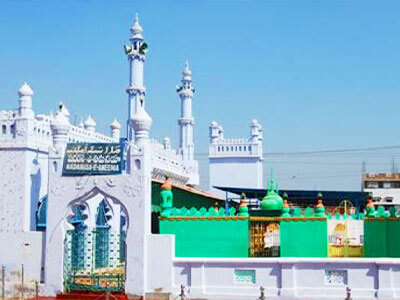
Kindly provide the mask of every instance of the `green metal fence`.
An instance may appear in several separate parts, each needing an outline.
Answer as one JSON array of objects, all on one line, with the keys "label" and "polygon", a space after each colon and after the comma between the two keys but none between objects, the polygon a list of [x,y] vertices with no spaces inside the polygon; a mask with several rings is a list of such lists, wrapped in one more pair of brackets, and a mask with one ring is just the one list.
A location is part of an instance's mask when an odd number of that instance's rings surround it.
[{"label": "green metal fence", "polygon": [[64,287],[66,291],[124,291],[125,271],[125,233],[115,232],[107,228],[92,230],[82,228],[79,230],[75,229],[66,232],[64,244]]}]

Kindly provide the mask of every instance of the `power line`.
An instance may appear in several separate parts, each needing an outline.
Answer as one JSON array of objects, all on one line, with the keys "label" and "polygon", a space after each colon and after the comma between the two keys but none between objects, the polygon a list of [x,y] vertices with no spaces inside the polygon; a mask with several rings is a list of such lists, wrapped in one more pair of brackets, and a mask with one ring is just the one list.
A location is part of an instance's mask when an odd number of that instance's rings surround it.
[{"label": "power line", "polygon": [[[389,150],[400,149],[400,145],[397,145],[393,146],[372,147],[358,148],[350,148],[338,149],[316,150],[303,151],[285,152],[264,152],[263,155],[293,155],[326,154],[332,154],[351,153],[364,152],[368,152],[380,150]],[[208,153],[200,152],[201,153],[196,153],[195,155],[200,157],[203,156],[208,156]],[[383,154],[387,155],[390,153],[384,153]]]}]

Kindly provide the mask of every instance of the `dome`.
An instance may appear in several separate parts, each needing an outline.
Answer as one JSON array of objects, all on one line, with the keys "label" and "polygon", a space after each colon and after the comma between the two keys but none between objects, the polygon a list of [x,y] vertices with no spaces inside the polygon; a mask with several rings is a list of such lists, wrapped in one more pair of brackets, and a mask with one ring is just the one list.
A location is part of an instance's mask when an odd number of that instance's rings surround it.
[{"label": "dome", "polygon": [[29,85],[25,82],[20,88],[18,91],[20,97],[25,96],[33,96],[33,91]]},{"label": "dome", "polygon": [[69,117],[70,115],[68,110],[64,104],[62,103],[60,103],[59,108],[59,110],[54,118],[55,123],[58,125],[70,125],[69,121]]},{"label": "dome", "polygon": [[59,112],[65,116],[67,118],[71,117],[70,116],[69,110],[67,108],[62,102],[60,102],[59,107]]},{"label": "dome", "polygon": [[150,131],[152,120],[143,107],[140,107],[138,111],[132,118],[133,127],[135,131]]},{"label": "dome", "polygon": [[271,179],[269,183],[267,191],[267,195],[262,199],[261,205],[261,209],[266,210],[282,210],[283,206],[283,200],[281,196],[279,196],[277,186],[274,180],[272,175],[271,174]]},{"label": "dome", "polygon": [[283,200],[275,190],[269,190],[267,194],[262,200],[261,204],[261,208],[264,210],[282,210],[283,206]]},{"label": "dome", "polygon": [[92,117],[91,116],[90,114],[84,123],[85,126],[88,127],[96,127],[96,123]]},{"label": "dome", "polygon": [[251,124],[251,126],[258,126],[259,124],[257,120],[256,119],[252,119]]},{"label": "dome", "polygon": [[114,129],[121,129],[121,126],[117,119],[114,119],[112,123],[110,125],[111,128]]}]

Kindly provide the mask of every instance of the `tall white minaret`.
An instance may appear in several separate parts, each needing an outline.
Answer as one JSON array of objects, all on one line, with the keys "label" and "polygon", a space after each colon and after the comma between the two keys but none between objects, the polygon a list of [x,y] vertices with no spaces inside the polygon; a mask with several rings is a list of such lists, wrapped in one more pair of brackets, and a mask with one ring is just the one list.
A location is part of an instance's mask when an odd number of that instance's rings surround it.
[{"label": "tall white minaret", "polygon": [[139,23],[138,13],[136,14],[133,27],[131,29],[132,34],[130,39],[131,45],[124,45],[125,54],[127,55],[130,66],[130,70],[129,85],[126,90],[128,94],[129,107],[128,111],[127,134],[128,141],[134,140],[134,135],[133,116],[143,109],[145,104],[145,89],[143,77],[144,77],[144,67],[145,57],[147,50],[147,45],[144,41],[142,34],[143,30]]},{"label": "tall white minaret", "polygon": [[192,104],[194,93],[194,89],[192,85],[192,73],[190,69],[187,60],[182,75],[181,86],[177,87],[177,92],[180,97],[181,101],[181,115],[178,120],[179,128],[179,135],[180,139],[179,144],[179,152],[182,156],[184,160],[194,160],[194,149],[193,134],[194,118],[192,114]]}]

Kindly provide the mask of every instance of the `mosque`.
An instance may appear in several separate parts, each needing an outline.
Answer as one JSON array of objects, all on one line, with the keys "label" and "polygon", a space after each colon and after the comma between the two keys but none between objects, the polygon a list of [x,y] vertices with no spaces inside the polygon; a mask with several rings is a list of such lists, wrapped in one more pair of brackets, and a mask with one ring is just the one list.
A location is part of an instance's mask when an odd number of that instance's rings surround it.
[{"label": "mosque", "polygon": [[[114,119],[110,126],[111,137],[96,131],[96,123],[91,115],[77,126],[71,124],[69,110],[62,102],[54,115],[35,114],[33,107],[33,90],[26,82],[20,89],[18,110],[0,111],[0,245],[0,257],[7,284],[4,296],[11,298],[16,293],[32,291],[33,282],[40,282],[40,294],[65,299],[79,292],[114,293],[115,297],[146,296],[151,298],[155,295],[173,297],[184,291],[191,297],[214,299],[255,299],[259,296],[287,299],[336,299],[343,296],[348,286],[353,288],[357,298],[397,299],[400,295],[400,244],[389,242],[388,230],[396,230],[399,218],[395,213],[368,211],[371,227],[368,239],[373,246],[368,257],[355,256],[340,258],[328,254],[328,222],[320,195],[314,211],[308,209],[304,216],[297,210],[292,211],[278,194],[277,187],[271,182],[262,207],[269,215],[251,215],[243,195],[239,207],[223,207],[218,196],[192,188],[199,185],[198,163],[194,157],[192,102],[195,96],[191,70],[186,62],[177,92],[181,102],[181,114],[179,120],[179,149],[173,150],[167,137],[161,143],[150,139],[152,119],[146,109],[146,92],[143,75],[147,48],[137,14],[131,32],[130,43],[124,47],[129,64],[127,138],[120,137],[121,124]],[[224,139],[222,125],[212,121],[210,128],[210,185],[227,185],[260,189],[262,185],[263,138],[261,125],[254,119],[250,125],[250,137],[246,139]],[[387,252],[380,252],[376,237],[385,236]],[[153,228],[155,205],[159,209],[158,229]],[[279,246],[283,255],[267,255]],[[176,187],[186,193],[179,199]],[[159,194],[154,192],[154,181],[159,185]],[[278,227],[281,232],[280,238],[273,234]],[[22,270],[25,285],[20,287]],[[243,178],[232,178],[241,171]],[[375,228],[375,224],[387,226]]]}]

